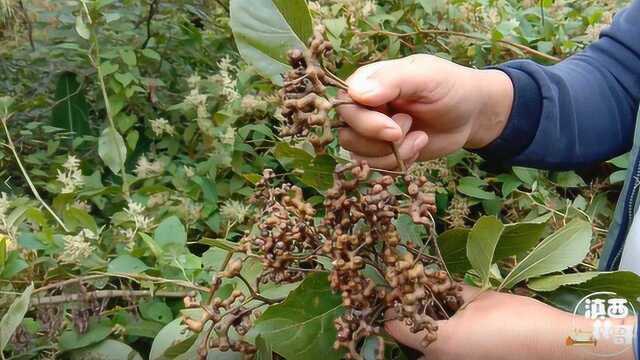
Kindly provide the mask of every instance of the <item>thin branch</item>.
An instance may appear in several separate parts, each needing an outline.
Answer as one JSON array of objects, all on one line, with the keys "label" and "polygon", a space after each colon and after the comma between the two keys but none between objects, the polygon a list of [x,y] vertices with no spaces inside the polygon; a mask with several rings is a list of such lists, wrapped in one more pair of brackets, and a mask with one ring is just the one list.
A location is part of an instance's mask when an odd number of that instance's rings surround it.
[{"label": "thin branch", "polygon": [[159,4],[159,0],[153,0],[150,2],[148,15],[146,21],[146,38],[143,43],[141,47],[142,49],[146,48],[149,42],[152,37],[152,33],[151,26],[153,18],[156,14],[158,10]]},{"label": "thin branch", "polygon": [[0,118],[0,122],[1,122],[6,135],[7,141],[8,142],[7,146],[13,154],[19,167],[33,194],[36,198],[42,205],[52,216],[64,230],[65,232],[69,232],[68,228],[66,227],[64,223],[42,198],[39,193],[23,165],[17,152],[6,123],[9,120],[10,116]]},{"label": "thin branch", "polygon": [[31,306],[45,305],[85,301],[88,299],[101,299],[121,297],[125,298],[148,297],[182,298],[193,295],[193,292],[181,291],[160,291],[154,292],[150,290],[99,290],[94,292],[66,294],[44,297],[35,297],[31,299]]},{"label": "thin branch", "polygon": [[388,31],[378,30],[363,32],[357,32],[356,35],[366,36],[377,35],[384,35],[398,37],[398,38],[409,37],[417,35],[424,35],[429,36],[438,35],[462,37],[480,41],[493,41],[498,44],[519,50],[527,54],[541,58],[551,62],[560,62],[562,59],[539,51],[524,45],[505,40],[490,40],[482,36],[461,32],[445,30],[429,29],[419,29],[413,32],[403,33],[397,33]]},{"label": "thin branch", "polygon": [[24,21],[27,27],[27,33],[30,45],[33,51],[35,51],[35,44],[33,38],[33,26],[31,20],[22,0],[19,0],[18,3],[17,3]]}]

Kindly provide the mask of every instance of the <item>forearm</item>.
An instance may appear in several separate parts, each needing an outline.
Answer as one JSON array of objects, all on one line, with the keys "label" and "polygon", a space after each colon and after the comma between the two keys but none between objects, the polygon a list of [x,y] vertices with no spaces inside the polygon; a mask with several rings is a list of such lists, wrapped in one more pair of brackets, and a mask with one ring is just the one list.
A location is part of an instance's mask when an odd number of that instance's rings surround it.
[{"label": "forearm", "polygon": [[511,77],[515,92],[512,112],[502,134],[492,143],[478,152],[493,161],[504,161],[518,165],[557,169],[566,169],[589,165],[628,151],[633,141],[634,128],[640,95],[640,84],[637,80],[640,73],[640,27],[637,20],[640,16],[640,0],[636,0],[633,4],[618,15],[610,29],[603,32],[602,38],[584,51],[554,66],[544,66],[528,61],[514,61],[498,67]]}]

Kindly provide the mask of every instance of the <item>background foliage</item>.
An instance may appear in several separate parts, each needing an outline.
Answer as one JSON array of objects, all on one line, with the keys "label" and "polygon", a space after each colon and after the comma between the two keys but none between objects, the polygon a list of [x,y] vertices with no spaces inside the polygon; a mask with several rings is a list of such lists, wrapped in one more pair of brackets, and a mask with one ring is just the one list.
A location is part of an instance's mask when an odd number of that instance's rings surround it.
[{"label": "background foliage", "polygon": [[[274,85],[241,59],[230,26],[228,1],[105,0],[77,1],[0,0],[0,117],[3,125],[0,150],[0,304],[3,313],[0,349],[6,358],[186,358],[195,337],[180,330],[181,298],[192,291],[204,291],[225,257],[225,248],[247,230],[252,210],[245,202],[264,168],[273,168],[304,188],[307,196],[320,203],[336,162],[349,157],[335,145],[328,156],[315,156],[308,144],[295,144],[276,136],[279,122]],[[580,173],[497,167],[463,150],[446,158],[419,165],[418,171],[428,175],[437,193],[440,241],[449,269],[480,285],[525,290],[522,280],[553,272],[558,276],[528,282],[548,302],[568,308],[563,284],[584,289],[610,282],[597,274],[575,274],[595,267],[629,158],[624,156]],[[315,22],[325,24],[336,51],[338,75],[345,78],[361,64],[418,53],[430,53],[470,66],[481,67],[515,58],[530,58],[550,64],[587,46],[627,1],[392,0],[313,0],[308,4]],[[517,270],[534,256],[547,256],[539,251],[523,256],[545,236],[579,257],[573,264],[554,264],[552,260],[538,273],[521,274]],[[292,335],[270,327],[279,312],[276,307],[261,322],[263,334],[257,341],[286,358],[288,350],[278,343]],[[330,309],[335,300],[321,276],[304,283]],[[304,292],[294,291],[284,305],[305,303]],[[407,223],[404,237],[418,241],[421,237]],[[275,295],[286,296],[295,286],[270,289]],[[573,274],[569,281],[558,272]],[[286,319],[295,325],[301,318]]]}]

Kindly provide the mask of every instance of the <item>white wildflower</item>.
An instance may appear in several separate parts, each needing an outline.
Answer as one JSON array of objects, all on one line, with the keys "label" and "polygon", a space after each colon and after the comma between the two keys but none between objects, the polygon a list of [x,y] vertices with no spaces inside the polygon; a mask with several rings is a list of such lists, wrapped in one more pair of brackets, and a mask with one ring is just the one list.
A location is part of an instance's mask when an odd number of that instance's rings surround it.
[{"label": "white wildflower", "polygon": [[186,219],[189,224],[195,223],[202,218],[202,214],[203,206],[195,202],[188,198],[184,198],[180,197],[180,204],[177,209],[179,212],[182,218]]},{"label": "white wildflower", "polygon": [[153,227],[153,223],[154,219],[150,217],[144,215],[145,207],[137,202],[130,201],[127,208],[124,211],[130,216],[132,220],[135,224],[138,230],[148,231]]},{"label": "white wildflower", "polygon": [[195,169],[192,167],[186,166],[185,164],[184,168],[185,174],[188,178],[193,178],[191,177],[195,176]]},{"label": "white wildflower", "polygon": [[372,0],[369,0],[365,1],[361,9],[361,12],[363,17],[367,17],[375,13],[376,6],[374,1]]},{"label": "white wildflower", "polygon": [[95,247],[91,244],[90,240],[94,240],[98,238],[94,233],[87,229],[83,229],[77,235],[68,235],[64,236],[64,250],[59,259],[64,263],[76,263],[81,260],[87,258],[95,251]]},{"label": "white wildflower", "polygon": [[63,193],[73,193],[84,184],[84,180],[81,172],[79,167],[80,165],[80,160],[73,155],[69,155],[67,159],[63,165],[64,171],[58,170],[57,180],[62,183],[63,187],[61,191]]},{"label": "white wildflower", "polygon": [[207,97],[209,97],[205,94],[201,94],[198,89],[193,89],[190,93],[190,94],[185,97],[185,102],[194,106],[197,107],[206,105]]},{"label": "white wildflower", "polygon": [[237,67],[232,64],[230,56],[225,56],[217,64],[220,69],[219,73],[222,84],[222,94],[228,101],[232,101],[237,99],[239,95],[237,91],[237,81],[234,76],[234,73],[237,72]]},{"label": "white wildflower", "polygon": [[253,95],[247,95],[242,98],[241,103],[242,108],[245,113],[250,114],[261,111],[265,111],[267,109],[268,103],[261,98]]},{"label": "white wildflower", "polygon": [[147,202],[147,207],[152,208],[162,205],[166,205],[164,204],[169,200],[170,196],[169,197],[169,192],[158,192],[160,193],[155,193],[150,196]]},{"label": "white wildflower", "polygon": [[239,201],[233,200],[227,200],[222,206],[220,210],[221,216],[228,221],[239,223],[243,223],[251,211],[250,207]]},{"label": "white wildflower", "polygon": [[164,171],[165,167],[163,161],[157,160],[151,161],[144,155],[139,158],[134,171],[139,178],[146,178],[161,175]]},{"label": "white wildflower", "polygon": [[9,232],[8,225],[7,215],[11,204],[6,193],[2,192],[0,194],[0,231],[5,232]]},{"label": "white wildflower", "polygon": [[151,128],[155,135],[159,137],[163,135],[164,134],[170,135],[171,136],[175,134],[175,129],[169,122],[169,121],[163,118],[157,118],[159,119],[150,120]]},{"label": "white wildflower", "polygon": [[190,88],[192,88],[192,89],[197,87],[202,79],[201,78],[198,74],[194,74],[187,78],[187,81]]},{"label": "white wildflower", "polygon": [[75,200],[72,206],[74,208],[86,211],[86,212],[90,212],[91,210],[91,206],[87,201],[79,200]]}]

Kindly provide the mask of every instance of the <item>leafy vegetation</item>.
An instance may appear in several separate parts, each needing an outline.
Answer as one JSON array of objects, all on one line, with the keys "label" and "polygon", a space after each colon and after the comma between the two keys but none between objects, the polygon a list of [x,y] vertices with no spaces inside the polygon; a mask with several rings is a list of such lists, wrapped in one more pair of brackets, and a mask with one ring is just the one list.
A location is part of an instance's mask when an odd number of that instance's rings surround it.
[{"label": "leafy vegetation", "polygon": [[[286,121],[279,110],[277,91],[287,67],[287,49],[306,44],[315,24],[325,25],[333,50],[336,76],[343,79],[363,64],[419,52],[437,55],[470,66],[481,67],[515,58],[528,58],[551,64],[586,47],[627,1],[397,0],[325,0],[297,1],[242,1],[82,0],[76,1],[0,0],[0,288],[0,349],[5,358],[193,359],[204,336],[184,329],[183,318],[199,318],[199,309],[184,309],[184,297],[206,298],[214,276],[234,260],[239,240],[253,230],[257,209],[248,202],[266,169],[273,169],[278,177],[301,188],[307,202],[319,209],[331,185],[336,164],[344,164],[349,156],[333,141],[322,155],[306,140],[282,138],[279,134]],[[561,308],[571,309],[572,301],[595,289],[629,293],[640,281],[631,273],[585,273],[594,270],[629,159],[625,156],[580,172],[549,172],[516,167],[504,168],[463,151],[448,157],[415,166],[413,172],[427,177],[437,206],[434,227],[446,266],[456,278],[483,287],[528,293]],[[332,265],[319,257],[306,266],[314,271],[301,282],[261,284],[260,295],[278,302],[261,306],[253,328],[243,339],[257,348],[257,358],[296,358],[300,351],[331,358],[336,334],[332,323],[341,313],[340,297],[332,292],[326,276]],[[427,238],[423,228],[400,216],[396,225],[402,240],[421,248]],[[215,295],[225,300],[236,291],[251,292],[240,278],[222,281]],[[252,283],[265,268],[260,261],[246,260],[240,273]],[[380,339],[366,338],[358,349],[365,358],[375,358]],[[240,353],[212,351],[208,358],[240,358]],[[400,359],[405,355],[390,343],[384,356]]]}]

